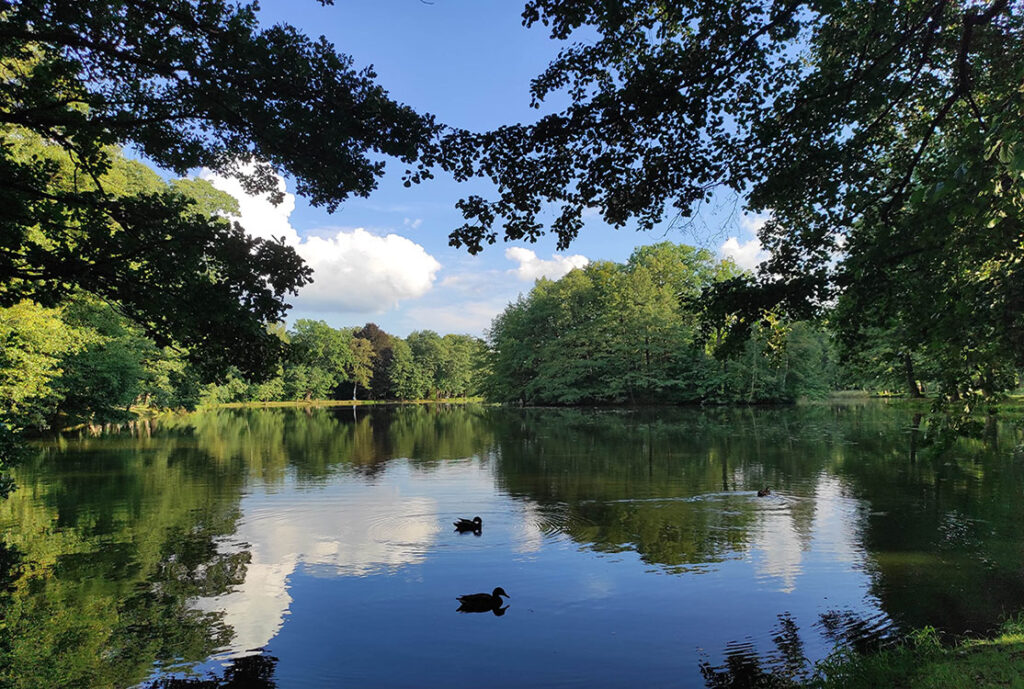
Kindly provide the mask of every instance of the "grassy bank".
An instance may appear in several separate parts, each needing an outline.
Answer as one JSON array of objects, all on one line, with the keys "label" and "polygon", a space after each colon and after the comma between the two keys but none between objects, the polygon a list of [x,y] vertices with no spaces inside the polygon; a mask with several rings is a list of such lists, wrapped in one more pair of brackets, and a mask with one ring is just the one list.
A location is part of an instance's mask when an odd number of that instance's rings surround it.
[{"label": "grassy bank", "polygon": [[899,646],[866,655],[840,653],[819,664],[816,676],[805,685],[809,689],[931,689],[996,688],[1024,689],[1024,615],[1005,623],[994,638],[979,640],[966,640],[954,646],[943,646],[933,630],[927,629],[918,633]]},{"label": "grassy bank", "polygon": [[202,406],[198,409],[257,408],[292,408],[325,407],[371,406],[394,405],[423,404],[459,404],[482,403],[483,397],[467,397],[463,398],[402,400],[309,400],[287,401],[262,401],[227,403],[222,403]]},{"label": "grassy bank", "polygon": [[985,414],[990,412],[999,414],[1014,415],[1024,414],[1024,394],[1018,392],[989,398],[974,398],[959,400],[942,400],[932,395],[916,398],[895,394],[876,394],[858,390],[832,392],[825,401],[839,401],[867,399],[879,399],[898,407],[929,413],[936,410],[951,413]]}]

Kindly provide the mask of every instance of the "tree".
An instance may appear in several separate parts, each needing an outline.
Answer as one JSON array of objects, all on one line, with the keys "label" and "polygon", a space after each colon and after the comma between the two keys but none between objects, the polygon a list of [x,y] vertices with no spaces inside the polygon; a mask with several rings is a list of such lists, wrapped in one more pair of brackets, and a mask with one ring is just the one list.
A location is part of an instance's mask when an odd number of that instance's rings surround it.
[{"label": "tree", "polygon": [[392,354],[388,363],[387,378],[389,385],[386,397],[398,399],[414,400],[425,398],[428,384],[422,371],[416,364],[412,350],[407,342],[399,338],[394,338],[392,342]]},{"label": "tree", "polygon": [[488,334],[489,353],[483,390],[490,400],[525,404],[652,403],[786,402],[832,389],[834,377],[829,339],[815,325],[765,316],[730,362],[715,359],[720,342],[708,337],[698,297],[716,280],[732,278],[737,270],[732,261],[714,262],[710,252],[664,243],[637,249],[626,264],[594,262],[555,281],[539,279],[529,294],[513,303],[496,317]]},{"label": "tree", "polygon": [[129,407],[143,391],[143,381],[146,376],[145,363],[160,357],[160,351],[107,304],[87,297],[73,299],[65,308],[65,321],[79,332],[83,347],[64,356],[61,363],[62,373],[53,386],[58,399],[54,412],[71,421],[115,422],[124,420],[128,415]]},{"label": "tree", "polygon": [[390,397],[392,384],[388,376],[393,356],[393,338],[373,323],[367,323],[364,327],[354,333],[354,337],[368,340],[371,346],[373,355],[373,371],[369,387],[370,395],[376,399],[384,399]]},{"label": "tree", "polygon": [[336,387],[348,380],[356,361],[351,345],[354,339],[349,332],[333,328],[323,321],[301,319],[296,321],[291,339],[291,364],[286,369],[286,385],[295,399],[330,399]]},{"label": "tree", "polygon": [[24,423],[40,423],[47,414],[56,397],[52,384],[62,374],[61,363],[64,357],[81,349],[82,341],[77,331],[66,324],[59,309],[47,309],[27,301],[23,301],[13,306],[0,309],[0,409],[4,409],[7,419],[16,419]]},{"label": "tree", "polygon": [[352,383],[352,399],[356,401],[358,387],[368,388],[373,374],[374,352],[371,342],[365,338],[351,337],[350,344],[351,360],[346,369],[347,380]]},{"label": "tree", "polygon": [[[430,175],[438,128],[433,120],[389,99],[369,69],[358,70],[325,39],[311,40],[288,25],[259,28],[255,5],[238,5],[222,0],[98,1],[86,3],[31,0],[4,5],[0,28],[0,305],[12,305],[27,297],[52,306],[76,287],[115,302],[161,345],[179,342],[208,375],[222,374],[232,362],[249,375],[264,375],[283,350],[280,341],[264,331],[264,323],[280,321],[287,307],[284,298],[309,281],[310,274],[293,250],[281,243],[252,239],[236,224],[211,216],[202,199],[188,198],[182,186],[116,193],[107,187],[114,146],[129,144],[159,165],[180,174],[200,166],[240,178],[246,191],[282,198],[273,171],[290,172],[301,195],[332,210],[351,194],[368,195],[385,169],[379,155],[396,157],[409,167],[406,177],[410,184]],[[46,141],[47,155],[25,155],[24,141]],[[72,173],[54,181],[61,169]]]},{"label": "tree", "polygon": [[802,319],[831,304],[838,292],[849,293],[848,318],[865,318],[879,293],[889,296],[883,320],[897,318],[911,336],[906,345],[938,351],[944,337],[956,342],[941,354],[949,387],[998,386],[991,362],[1004,357],[1019,367],[1024,361],[1024,303],[1018,256],[1024,213],[1024,94],[1019,87],[1024,68],[1024,4],[1017,0],[925,0],[883,5],[867,0],[827,3],[816,0],[710,0],[680,3],[531,0],[522,14],[526,25],[544,24],[559,41],[583,32],[588,39],[567,46],[531,86],[534,106],[554,96],[566,97],[569,105],[530,124],[517,124],[482,133],[453,133],[446,141],[450,166],[460,178],[489,177],[498,187],[496,199],[471,196],[458,203],[467,223],[452,231],[451,242],[474,253],[498,238],[534,239],[546,230],[537,218],[558,206],[550,228],[564,249],[582,228],[583,211],[597,207],[607,224],[651,228],[670,214],[688,216],[719,187],[746,196],[750,209],[771,214],[759,237],[772,256],[758,283],[743,278],[715,292],[739,316],[732,321],[744,335],[773,308]]},{"label": "tree", "polygon": [[453,397],[465,397],[476,393],[477,379],[475,368],[479,360],[480,350],[484,345],[480,339],[469,335],[447,334],[442,338],[446,354],[444,367],[448,394]]},{"label": "tree", "polygon": [[445,383],[444,366],[446,355],[443,339],[434,331],[428,330],[411,332],[406,340],[413,354],[415,365],[419,370],[425,385],[425,389],[429,396],[436,398],[443,396]]}]

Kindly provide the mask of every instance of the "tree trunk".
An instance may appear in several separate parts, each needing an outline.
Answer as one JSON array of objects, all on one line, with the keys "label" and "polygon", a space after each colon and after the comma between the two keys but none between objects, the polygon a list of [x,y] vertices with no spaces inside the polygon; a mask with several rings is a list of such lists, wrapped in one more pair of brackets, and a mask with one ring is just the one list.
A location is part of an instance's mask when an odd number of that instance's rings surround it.
[{"label": "tree trunk", "polygon": [[918,384],[914,372],[913,363],[909,352],[904,352],[902,356],[908,391],[912,398],[919,398],[924,397]]},{"label": "tree trunk", "polygon": [[357,383],[353,381],[353,391],[352,400],[355,401],[357,400]]}]

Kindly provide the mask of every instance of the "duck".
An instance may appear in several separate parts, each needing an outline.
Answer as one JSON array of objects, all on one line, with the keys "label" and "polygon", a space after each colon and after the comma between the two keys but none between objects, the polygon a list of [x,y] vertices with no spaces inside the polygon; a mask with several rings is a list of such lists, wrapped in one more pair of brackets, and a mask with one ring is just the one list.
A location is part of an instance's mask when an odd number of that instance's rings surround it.
[{"label": "duck", "polygon": [[771,495],[771,491],[770,487],[765,487],[757,491],[757,497],[765,497]]},{"label": "duck", "polygon": [[467,531],[479,532],[482,528],[482,521],[479,516],[475,516],[472,520],[463,518],[457,519],[459,520],[453,523],[457,531],[462,532],[469,532]]},{"label": "duck", "polygon": [[505,592],[502,587],[496,587],[491,594],[483,593],[468,594],[456,597],[460,604],[458,612],[487,612],[492,611],[497,615],[503,614],[507,606],[502,607],[502,596],[510,599],[510,595]]}]

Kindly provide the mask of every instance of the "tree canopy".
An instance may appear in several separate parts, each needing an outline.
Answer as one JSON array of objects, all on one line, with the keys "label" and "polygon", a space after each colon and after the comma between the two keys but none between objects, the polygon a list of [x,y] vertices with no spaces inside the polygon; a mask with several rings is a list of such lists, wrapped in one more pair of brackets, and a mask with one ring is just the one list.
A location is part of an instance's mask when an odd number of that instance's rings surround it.
[{"label": "tree canopy", "polygon": [[280,340],[267,333],[264,324],[280,320],[287,307],[284,299],[310,280],[310,274],[291,247],[248,237],[238,225],[210,215],[211,209],[185,189],[158,184],[117,190],[109,178],[116,159],[112,146],[127,146],[178,175],[202,166],[240,179],[246,191],[281,198],[274,171],[292,174],[299,194],[332,210],[352,194],[368,195],[385,169],[380,154],[406,162],[411,182],[429,175],[437,126],[432,119],[391,100],[368,69],[358,70],[325,39],[313,40],[288,25],[260,28],[255,5],[213,0],[169,0],[73,2],[26,0],[3,3],[0,29],[0,306],[30,298],[50,307],[78,287],[115,302],[162,345],[176,340],[211,374],[223,373],[230,362],[251,375],[264,375],[281,353]]},{"label": "tree canopy", "polygon": [[510,305],[495,319],[489,332],[489,369],[483,382],[486,395],[494,401],[527,404],[555,404],[628,403],[633,404],[790,402],[802,396],[817,396],[832,390],[835,380],[828,335],[810,323],[775,320],[753,329],[742,350],[729,361],[715,356],[722,342],[694,299],[707,287],[739,274],[732,261],[716,262],[708,251],[665,242],[638,248],[626,263],[596,262],[554,281],[539,279],[529,294]]},{"label": "tree canopy", "polygon": [[[1022,232],[1024,153],[1024,4],[1017,0],[917,0],[892,4],[856,0],[709,0],[668,3],[648,1],[530,0],[523,14],[525,26],[544,25],[554,39],[573,40],[531,84],[533,105],[566,97],[569,105],[530,124],[514,124],[484,133],[456,133],[449,138],[457,175],[487,177],[497,185],[497,197],[469,196],[458,203],[467,223],[452,231],[451,242],[474,253],[499,238],[531,240],[550,230],[564,249],[583,227],[583,212],[596,207],[607,224],[650,228],[672,215],[689,216],[719,188],[745,196],[750,209],[771,214],[759,237],[771,254],[757,286],[745,279],[716,290],[723,306],[758,314],[779,305],[803,317],[844,293],[844,338],[855,341],[858,328],[898,321],[905,349],[940,349],[937,341],[952,335],[957,341],[943,356],[950,367],[947,388],[969,388],[994,358],[1024,364],[1024,312],[1019,265]],[[548,228],[540,219],[554,207],[556,211]]]}]

